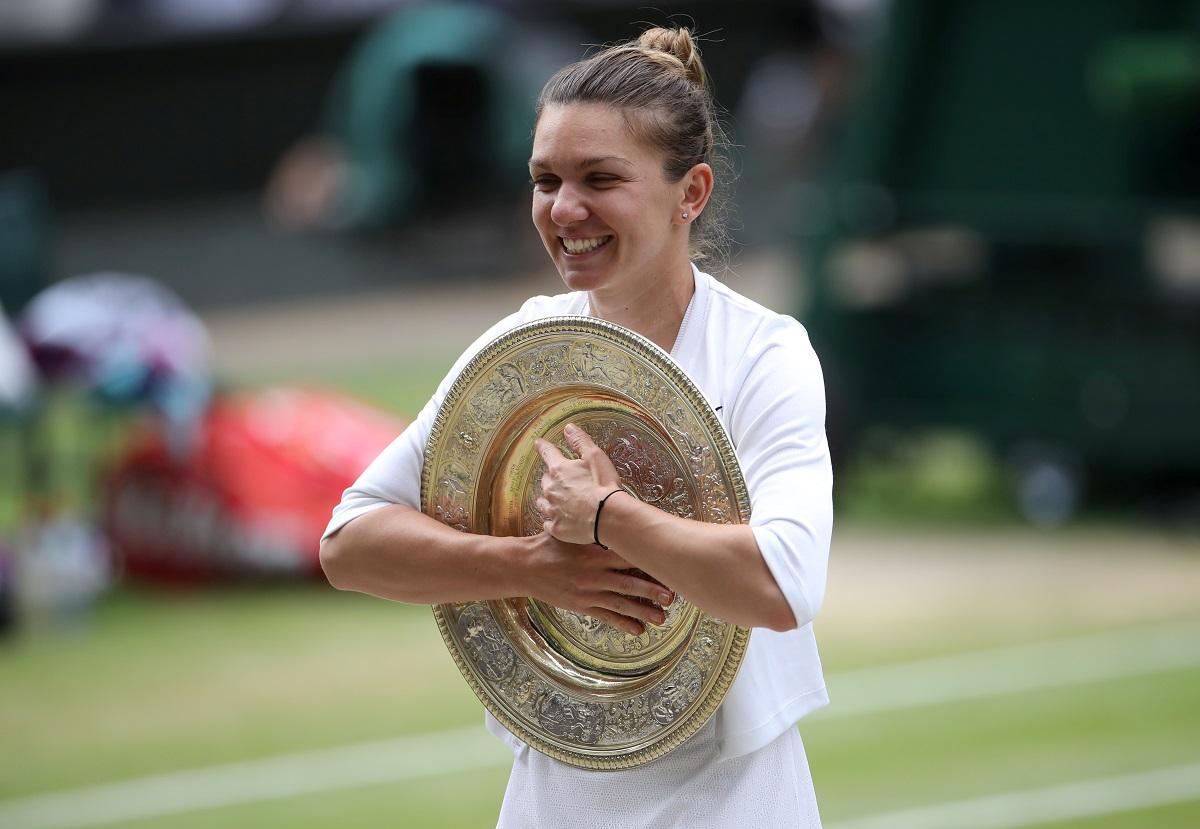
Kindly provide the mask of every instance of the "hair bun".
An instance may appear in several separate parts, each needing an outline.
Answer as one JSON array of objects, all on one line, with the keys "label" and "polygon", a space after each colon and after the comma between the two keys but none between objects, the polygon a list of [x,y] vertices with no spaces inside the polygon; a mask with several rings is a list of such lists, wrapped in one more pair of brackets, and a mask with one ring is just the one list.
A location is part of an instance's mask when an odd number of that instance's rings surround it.
[{"label": "hair bun", "polygon": [[687,27],[673,28],[657,27],[644,31],[638,39],[638,45],[646,50],[665,53],[678,60],[685,76],[698,87],[707,89],[707,76],[701,58],[700,51],[691,32]]}]

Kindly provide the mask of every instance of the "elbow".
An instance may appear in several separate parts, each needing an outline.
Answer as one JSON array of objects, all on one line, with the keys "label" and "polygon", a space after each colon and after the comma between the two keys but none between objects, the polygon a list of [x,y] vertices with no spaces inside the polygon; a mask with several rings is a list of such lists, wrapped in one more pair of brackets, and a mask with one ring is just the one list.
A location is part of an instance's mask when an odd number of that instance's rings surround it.
[{"label": "elbow", "polygon": [[787,632],[804,626],[812,622],[819,608],[820,596],[812,596],[805,593],[799,596],[793,597],[795,604],[788,598],[778,584],[773,582],[759,604],[764,616],[762,626],[777,632]]},{"label": "elbow", "polygon": [[333,588],[340,590],[348,590],[352,589],[347,580],[347,569],[343,546],[338,543],[337,534],[321,541],[319,551],[319,564],[326,579]]},{"label": "elbow", "polygon": [[780,594],[777,599],[767,605],[768,613],[762,626],[774,631],[781,633],[796,629],[799,625],[795,615],[784,597]]}]

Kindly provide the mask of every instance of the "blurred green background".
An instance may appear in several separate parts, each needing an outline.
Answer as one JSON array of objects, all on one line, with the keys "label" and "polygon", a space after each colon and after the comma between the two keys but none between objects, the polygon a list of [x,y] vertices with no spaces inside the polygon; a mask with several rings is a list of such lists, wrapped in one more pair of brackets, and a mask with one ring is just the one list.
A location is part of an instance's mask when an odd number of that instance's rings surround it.
[{"label": "blurred green background", "polygon": [[[807,324],[827,372],[838,509],[827,601],[816,623],[833,704],[800,723],[826,825],[835,829],[962,827],[1192,827],[1200,825],[1200,202],[1200,7],[1190,0],[989,3],[982,0],[660,4],[652,22],[696,23],[733,139],[734,218],[728,267],[716,271],[736,289]],[[302,386],[346,395],[402,420],[413,417],[466,344],[525,298],[560,286],[528,223],[523,181],[531,93],[582,45],[627,37],[648,11],[615,2],[445,4],[266,0],[221,4],[83,1],[0,10],[0,302],[18,333],[35,294],[88,273],[146,274],[171,291],[206,330],[217,398]],[[123,395],[40,365],[29,392],[5,396],[0,435],[0,827],[147,826],[493,826],[507,776],[505,749],[481,728],[482,712],[445,651],[429,611],[330,590],[314,570],[315,537],[275,572],[239,562],[166,580],[110,558],[114,464],[128,462],[137,433],[171,410],[145,386]],[[3,390],[18,387],[18,371],[1,359]]]}]

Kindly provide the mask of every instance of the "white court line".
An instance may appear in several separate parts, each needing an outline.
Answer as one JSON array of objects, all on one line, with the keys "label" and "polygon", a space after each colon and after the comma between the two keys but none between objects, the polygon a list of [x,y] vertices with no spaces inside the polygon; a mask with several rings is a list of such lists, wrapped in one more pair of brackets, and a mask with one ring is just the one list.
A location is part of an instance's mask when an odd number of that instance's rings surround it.
[{"label": "white court line", "polygon": [[164,816],[211,808],[354,788],[373,784],[415,779],[500,765],[512,760],[511,750],[477,726],[390,740],[357,744],[331,749],[297,753],[133,779],[128,781],[64,791],[0,803],[0,827],[7,829],[63,829]]},{"label": "white court line", "polygon": [[[158,775],[0,802],[0,827],[7,829],[68,829],[189,812],[204,809],[420,778],[501,765],[512,759],[507,748],[481,728],[473,727],[284,755]],[[1071,638],[833,674],[829,681],[834,704],[824,716],[850,716],[1119,678],[1200,665],[1200,621]]]},{"label": "white court line", "polygon": [[1200,800],[1200,764],[1192,764],[1121,776],[1093,779],[1049,787],[1012,792],[906,810],[878,814],[827,824],[825,829],[992,829],[1014,829],[1065,820],[1085,818]]},{"label": "white court line", "polygon": [[1200,622],[1186,622],[1069,638],[841,672],[828,678],[832,705],[816,713],[813,717],[836,717],[853,716],[1125,678],[1200,665]]}]

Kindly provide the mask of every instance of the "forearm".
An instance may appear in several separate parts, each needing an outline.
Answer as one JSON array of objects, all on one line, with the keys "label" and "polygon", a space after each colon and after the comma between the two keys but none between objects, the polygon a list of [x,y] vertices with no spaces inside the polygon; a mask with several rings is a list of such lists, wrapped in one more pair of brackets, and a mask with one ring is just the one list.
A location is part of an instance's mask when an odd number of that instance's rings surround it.
[{"label": "forearm", "polygon": [[432,604],[530,596],[567,609],[591,615],[640,636],[644,623],[662,624],[663,612],[659,606],[670,598],[657,583],[629,575],[630,563],[593,545],[582,546],[563,543],[548,535],[503,538],[459,532],[409,507],[391,504],[355,519],[321,544],[321,564],[330,584],[339,589],[357,591],[396,601]]},{"label": "forearm", "polygon": [[787,630],[796,627],[796,620],[784,595],[762,557],[752,530],[748,525],[719,525],[679,518],[622,493],[609,498],[602,512],[598,535],[601,541],[627,560],[674,590],[705,611],[725,621],[745,626]]},{"label": "forearm", "polygon": [[461,532],[405,505],[390,505],[373,511],[350,522],[321,543],[320,558],[322,568],[331,585],[339,589],[357,591],[396,601],[430,604],[500,598],[522,594],[514,582],[515,566],[522,539],[494,537]]}]

